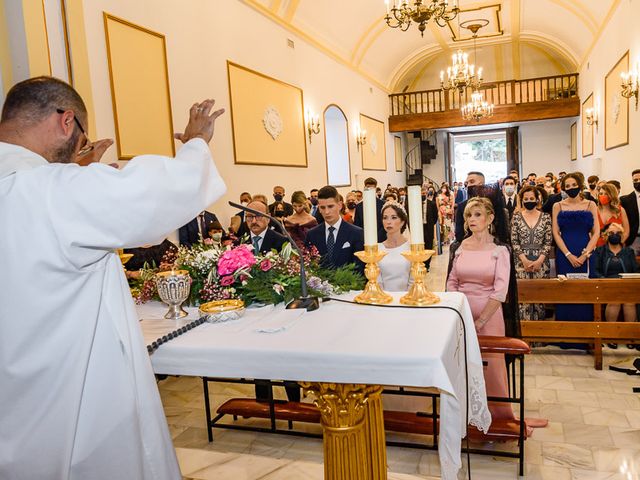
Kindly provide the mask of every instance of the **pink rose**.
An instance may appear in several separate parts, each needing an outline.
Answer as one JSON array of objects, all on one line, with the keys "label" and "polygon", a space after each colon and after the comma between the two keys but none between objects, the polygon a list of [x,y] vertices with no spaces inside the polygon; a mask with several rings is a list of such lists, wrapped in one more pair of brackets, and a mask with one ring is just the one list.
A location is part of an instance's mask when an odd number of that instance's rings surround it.
[{"label": "pink rose", "polygon": [[229,275],[227,276],[223,276],[220,280],[220,284],[223,286],[229,286],[233,284],[234,283],[234,279],[233,276]]},{"label": "pink rose", "polygon": [[265,272],[269,271],[272,267],[273,266],[270,260],[269,259],[265,259],[261,261],[259,266],[262,271]]},{"label": "pink rose", "polygon": [[256,260],[251,248],[247,245],[242,245],[233,249],[225,251],[220,257],[218,261],[218,273],[221,275],[229,275],[234,273],[241,268],[247,268],[255,265]]}]

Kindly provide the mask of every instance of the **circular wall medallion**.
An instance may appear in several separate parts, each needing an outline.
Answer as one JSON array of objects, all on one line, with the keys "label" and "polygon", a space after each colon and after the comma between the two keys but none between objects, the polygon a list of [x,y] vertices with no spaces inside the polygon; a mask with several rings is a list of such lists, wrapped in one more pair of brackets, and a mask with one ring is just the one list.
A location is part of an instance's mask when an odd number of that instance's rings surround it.
[{"label": "circular wall medallion", "polygon": [[263,124],[265,129],[274,140],[282,133],[283,129],[283,122],[279,112],[275,107],[271,106],[266,108],[264,113],[263,120]]}]

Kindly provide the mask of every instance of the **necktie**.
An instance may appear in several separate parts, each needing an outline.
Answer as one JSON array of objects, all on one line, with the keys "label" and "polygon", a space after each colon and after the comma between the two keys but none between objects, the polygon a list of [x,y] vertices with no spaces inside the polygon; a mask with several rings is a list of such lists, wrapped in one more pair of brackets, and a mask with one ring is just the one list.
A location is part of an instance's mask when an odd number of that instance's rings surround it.
[{"label": "necktie", "polygon": [[330,226],[328,230],[329,230],[329,234],[327,240],[327,256],[328,260],[332,265],[333,263],[333,253],[335,245],[335,238],[334,234],[335,228],[336,227]]},{"label": "necktie", "polygon": [[511,210],[513,207],[513,201],[511,197],[508,200],[508,205],[507,205],[509,210]]},{"label": "necktie", "polygon": [[254,236],[252,240],[255,254],[256,253],[260,252],[259,251],[260,244],[259,243],[262,237],[260,236]]}]

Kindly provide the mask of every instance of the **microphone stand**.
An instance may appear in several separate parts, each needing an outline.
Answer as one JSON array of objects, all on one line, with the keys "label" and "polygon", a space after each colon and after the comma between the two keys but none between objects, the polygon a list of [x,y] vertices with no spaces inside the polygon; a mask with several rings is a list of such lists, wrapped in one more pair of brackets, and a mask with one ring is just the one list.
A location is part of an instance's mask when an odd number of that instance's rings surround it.
[{"label": "microphone stand", "polygon": [[301,297],[293,300],[286,305],[286,309],[305,309],[309,312],[319,308],[319,297],[309,296],[308,291],[303,255],[297,244],[292,238],[287,230],[283,226],[281,221],[275,218],[270,215],[254,209],[229,201],[229,205],[249,213],[259,216],[267,218],[275,223],[290,243],[291,247],[298,253],[300,265]]}]

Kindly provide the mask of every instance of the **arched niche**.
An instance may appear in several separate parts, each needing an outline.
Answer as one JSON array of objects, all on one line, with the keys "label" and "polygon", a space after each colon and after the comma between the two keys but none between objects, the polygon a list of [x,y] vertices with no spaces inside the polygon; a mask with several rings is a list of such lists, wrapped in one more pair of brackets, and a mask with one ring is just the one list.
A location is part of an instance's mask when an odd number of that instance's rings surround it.
[{"label": "arched niche", "polygon": [[324,111],[324,124],[325,148],[327,171],[327,184],[335,186],[347,186],[351,185],[351,177],[348,126],[348,121],[344,113],[341,108],[334,104],[330,104]]}]

